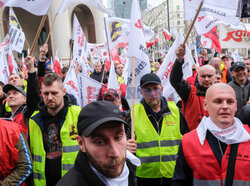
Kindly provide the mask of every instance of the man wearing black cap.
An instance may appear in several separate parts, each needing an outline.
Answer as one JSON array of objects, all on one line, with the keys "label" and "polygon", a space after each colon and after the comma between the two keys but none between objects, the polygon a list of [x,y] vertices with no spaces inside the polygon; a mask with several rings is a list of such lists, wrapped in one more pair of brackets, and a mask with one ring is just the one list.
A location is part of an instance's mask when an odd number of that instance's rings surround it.
[{"label": "man wearing black cap", "polygon": [[237,116],[243,106],[247,104],[250,104],[250,82],[247,78],[247,70],[244,62],[237,62],[233,64],[231,68],[232,74],[234,78],[234,80],[229,83],[228,84],[235,90],[237,102],[237,110],[235,114],[235,116]]},{"label": "man wearing black cap", "polygon": [[136,184],[131,162],[125,159],[133,155],[128,152],[126,156],[126,141],[125,128],[128,124],[124,120],[118,107],[116,107],[111,101],[96,101],[89,104],[83,108],[79,116],[77,125],[78,133],[77,139],[80,150],[77,156],[74,167],[57,183],[57,186],[78,186],[85,185],[83,186],[94,185],[102,186],[107,185],[127,185],[131,186]]},{"label": "man wearing black cap", "polygon": [[29,56],[25,58],[25,64],[28,72],[27,87],[27,100],[26,97],[26,93],[23,88],[10,84],[4,85],[3,90],[6,95],[8,105],[11,109],[11,119],[22,127],[23,131],[27,139],[28,129],[28,120],[29,118],[37,107],[40,101],[40,95],[38,85],[38,79],[36,75],[36,73],[34,69],[34,62],[31,56]]},{"label": "man wearing black cap", "polygon": [[143,75],[140,81],[141,93],[143,98],[139,103],[135,105],[135,110],[134,119],[136,142],[137,143],[136,156],[140,158],[142,165],[137,167],[136,174],[138,182],[138,186],[153,185],[171,185],[171,181],[174,171],[175,163],[178,151],[178,147],[184,133],[189,132],[187,124],[183,115],[179,110],[175,103],[170,101],[168,103],[162,95],[163,87],[162,88],[160,77],[153,73]]}]

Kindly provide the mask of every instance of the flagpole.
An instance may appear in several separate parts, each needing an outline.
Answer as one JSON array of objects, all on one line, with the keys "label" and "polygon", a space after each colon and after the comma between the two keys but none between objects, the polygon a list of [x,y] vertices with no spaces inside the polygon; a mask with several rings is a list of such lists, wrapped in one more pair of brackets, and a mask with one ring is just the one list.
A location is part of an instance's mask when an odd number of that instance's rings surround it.
[{"label": "flagpole", "polygon": [[131,139],[135,139],[134,126],[134,118],[135,102],[135,91],[137,91],[135,85],[135,57],[133,57],[132,60],[132,100],[131,105],[132,103],[131,118]]},{"label": "flagpole", "polygon": [[47,44],[51,34],[51,32],[53,29],[56,18],[58,14],[59,13],[56,13],[52,23],[51,27],[49,31],[49,33],[46,40],[45,44]]},{"label": "flagpole", "polygon": [[69,66],[72,59],[72,50],[73,44],[73,40],[71,38],[70,45],[70,51],[69,62]]},{"label": "flagpole", "polygon": [[[106,21],[104,17],[104,23],[105,29],[106,39],[107,43],[108,53],[110,64],[112,62],[110,57],[110,53],[108,39],[107,30],[106,25]],[[104,75],[104,69],[103,67],[102,80],[101,78],[101,83],[103,83]],[[105,64],[104,63],[104,65],[105,65]]]},{"label": "flagpole", "polygon": [[203,4],[203,1],[201,1],[199,7],[193,20],[187,34],[183,43],[185,45],[187,41],[192,29],[199,14]]},{"label": "flagpole", "polygon": [[33,52],[38,40],[40,34],[43,26],[46,20],[47,16],[47,14],[43,15],[43,16],[38,29],[34,40],[31,48],[30,54],[31,56]]}]

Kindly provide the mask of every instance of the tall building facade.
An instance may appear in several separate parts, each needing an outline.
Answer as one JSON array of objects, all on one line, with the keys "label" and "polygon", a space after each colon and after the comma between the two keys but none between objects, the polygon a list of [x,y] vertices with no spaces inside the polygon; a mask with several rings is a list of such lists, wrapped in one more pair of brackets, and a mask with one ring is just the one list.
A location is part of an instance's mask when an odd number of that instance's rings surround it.
[{"label": "tall building facade", "polygon": [[[132,0],[113,0],[112,2],[112,6],[115,12],[115,17],[125,18],[126,19],[130,19],[130,13]],[[147,0],[139,0],[140,4],[141,11],[145,11],[143,10],[147,9]]]}]

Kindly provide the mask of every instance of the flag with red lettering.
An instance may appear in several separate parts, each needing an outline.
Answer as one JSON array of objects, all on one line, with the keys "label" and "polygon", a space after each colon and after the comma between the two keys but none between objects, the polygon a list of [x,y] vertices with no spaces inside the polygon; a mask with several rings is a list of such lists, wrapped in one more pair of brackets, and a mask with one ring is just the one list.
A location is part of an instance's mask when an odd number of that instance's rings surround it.
[{"label": "flag with red lettering", "polygon": [[[136,90],[135,93],[135,103],[139,102],[141,98],[140,90],[139,89],[140,81],[141,77],[145,74],[150,73],[150,70],[151,71],[148,54],[149,55],[148,51],[146,47],[146,41],[143,33],[142,26],[141,14],[140,10],[139,1],[137,0],[133,0],[132,3],[130,19],[130,28],[129,41],[128,48],[129,66],[128,71],[127,88],[127,92],[126,97],[129,103],[131,103],[132,99],[132,89]],[[132,69],[133,57],[135,60],[135,87],[132,87]]]},{"label": "flag with red lettering", "polygon": [[37,16],[41,16],[47,14],[49,8],[52,1],[53,0],[0,0],[0,8],[1,6],[10,7],[19,7]]},{"label": "flag with red lettering", "polygon": [[215,18],[230,24],[234,25],[238,25],[240,22],[240,18],[238,17],[239,5],[239,1],[242,1],[240,0],[219,0],[221,1],[215,0],[184,0],[184,15],[186,20],[188,20],[193,19],[201,1],[203,1],[203,5],[198,16],[199,17],[205,16],[208,15]]},{"label": "flag with red lettering", "polygon": [[18,71],[18,67],[13,55],[12,51],[10,50],[8,55],[8,59],[9,71],[10,74],[15,73],[15,74],[19,74]]},{"label": "flag with red lettering", "polygon": [[62,65],[59,58],[58,54],[58,50],[57,49],[54,61],[52,68],[55,72],[61,76],[62,75],[61,71],[62,67]]},{"label": "flag with red lettering", "polygon": [[214,49],[218,52],[221,53],[222,51],[218,35],[217,30],[217,28],[215,27],[207,33],[202,35],[201,38],[201,43],[204,48],[213,49]]},{"label": "flag with red lettering", "polygon": [[[178,35],[173,44],[169,50],[157,74],[160,78],[162,80],[162,84],[164,88],[163,91],[163,96],[167,97],[165,98],[173,97],[173,93],[174,95],[176,93],[174,88],[171,86],[170,81],[170,74],[172,70],[173,65],[176,59],[176,55],[175,52],[178,47],[184,42],[184,38],[183,34],[179,31]],[[191,76],[192,74],[192,67],[194,63],[193,58],[189,49],[187,45],[186,46],[186,53],[184,57],[184,64],[182,68],[183,72],[183,78],[185,79]],[[179,96],[174,96],[177,97]]]},{"label": "flag with red lettering", "polygon": [[72,5],[72,4],[80,2],[81,3],[85,4],[89,6],[89,5],[95,8],[104,13],[106,13],[110,15],[111,15],[115,12],[112,9],[106,8],[103,4],[101,0],[62,0],[59,8],[57,12],[58,14],[62,13]]},{"label": "flag with red lettering", "polygon": [[71,65],[65,78],[64,83],[63,83],[67,93],[74,95],[75,99],[76,97],[77,103],[78,105],[82,106],[81,93],[81,91],[78,80],[75,70],[76,70],[75,67],[75,63],[73,62],[71,62]]},{"label": "flag with red lettering", "polygon": [[82,74],[80,74],[82,84],[81,82],[82,104],[82,106],[84,106],[93,101],[96,101],[98,97],[98,95],[102,86],[102,84],[101,83],[97,81],[92,78],[86,76]]}]

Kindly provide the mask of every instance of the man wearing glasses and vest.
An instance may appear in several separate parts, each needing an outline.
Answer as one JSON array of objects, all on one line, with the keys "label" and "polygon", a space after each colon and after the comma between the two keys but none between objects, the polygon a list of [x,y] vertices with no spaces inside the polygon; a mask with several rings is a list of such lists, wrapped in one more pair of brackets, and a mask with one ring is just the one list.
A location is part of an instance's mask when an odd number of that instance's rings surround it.
[{"label": "man wearing glasses and vest", "polygon": [[249,172],[250,162],[250,129],[247,125],[243,125],[239,119],[234,117],[234,115],[237,109],[237,104],[235,92],[228,84],[218,83],[208,87],[204,103],[204,107],[209,113],[210,117],[204,116],[198,128],[184,135],[180,147],[176,164],[175,172],[173,178],[173,186],[180,186],[187,185],[185,186],[211,185],[215,186],[230,185],[250,185],[250,176]]},{"label": "man wearing glasses and vest", "polygon": [[60,178],[66,174],[73,166],[79,150],[78,144],[76,139],[77,133],[77,122],[79,114],[81,110],[80,106],[71,105],[70,99],[66,96],[66,90],[63,85],[61,77],[55,73],[49,73],[44,76],[41,87],[42,91],[43,102],[39,104],[39,110],[34,112],[29,121],[29,131],[30,149],[33,156],[33,184],[40,186],[51,186],[56,184]]},{"label": "man wearing glasses and vest", "polygon": [[168,101],[162,96],[163,87],[162,87],[160,78],[155,73],[150,73],[143,76],[140,81],[141,93],[143,98],[139,103],[135,105],[135,116],[134,120],[135,124],[135,131],[137,147],[136,152],[136,156],[140,158],[142,165],[136,169],[136,173],[138,184],[138,186],[157,185],[171,185],[171,181],[174,171],[179,145],[183,134],[189,131],[186,121],[183,115],[179,110],[174,102]]}]

